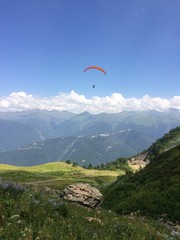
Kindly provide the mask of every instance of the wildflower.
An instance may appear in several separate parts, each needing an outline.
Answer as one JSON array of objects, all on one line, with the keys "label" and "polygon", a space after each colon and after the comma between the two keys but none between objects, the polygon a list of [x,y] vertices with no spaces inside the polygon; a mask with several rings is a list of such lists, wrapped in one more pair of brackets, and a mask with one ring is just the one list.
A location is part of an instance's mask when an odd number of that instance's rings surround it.
[{"label": "wildflower", "polygon": [[25,187],[22,185],[18,184],[14,182],[9,181],[5,181],[0,183],[0,188],[2,188],[4,190],[9,191],[24,192],[26,191],[26,187]]},{"label": "wildflower", "polygon": [[180,232],[173,230],[172,229],[171,235],[174,237],[180,237]]},{"label": "wildflower", "polygon": [[40,202],[40,200],[34,199],[32,201],[33,204],[38,205]]},{"label": "wildflower", "polygon": [[92,239],[98,239],[98,236],[95,232],[92,237]]},{"label": "wildflower", "polygon": [[17,219],[21,217],[17,214],[14,215],[9,218],[11,219],[14,220],[12,219]]},{"label": "wildflower", "polygon": [[102,225],[104,224],[102,223],[101,219],[92,217],[85,217],[86,220],[90,222],[94,222],[93,221]]}]

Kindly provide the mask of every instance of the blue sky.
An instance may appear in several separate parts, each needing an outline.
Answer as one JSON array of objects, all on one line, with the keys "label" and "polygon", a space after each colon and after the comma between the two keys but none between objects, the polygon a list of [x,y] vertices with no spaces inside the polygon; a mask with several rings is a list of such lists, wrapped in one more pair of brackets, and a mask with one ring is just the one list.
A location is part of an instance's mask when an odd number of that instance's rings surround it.
[{"label": "blue sky", "polygon": [[[84,96],[86,100],[95,97],[110,99],[116,93],[126,99],[141,99],[145,96],[171,100],[176,96],[176,105],[180,108],[179,96],[180,90],[180,0],[76,0],[33,0],[29,1],[19,0],[0,0],[0,96],[1,100],[0,107],[4,106],[4,102],[15,96],[19,98],[30,95],[41,98],[53,99],[60,95],[66,97],[74,94],[78,97]],[[105,68],[107,76],[96,70],[90,70],[84,73],[83,70],[90,65],[95,65]],[[93,84],[97,86],[93,89]]]}]

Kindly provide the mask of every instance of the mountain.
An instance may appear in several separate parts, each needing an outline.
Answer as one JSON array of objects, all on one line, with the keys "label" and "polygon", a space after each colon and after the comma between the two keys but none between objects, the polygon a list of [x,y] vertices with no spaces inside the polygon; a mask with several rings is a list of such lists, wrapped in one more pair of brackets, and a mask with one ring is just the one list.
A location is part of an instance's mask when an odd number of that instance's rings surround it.
[{"label": "mountain", "polygon": [[151,141],[147,136],[142,135],[138,132],[130,129],[125,129],[127,130],[122,130],[116,133],[107,133],[89,136],[68,137],[64,137],[53,139],[46,140],[22,147],[17,150],[5,152],[0,153],[0,163],[4,163],[8,164],[25,166],[32,165],[36,165],[49,162],[59,161],[63,161],[68,159],[79,164],[83,166],[88,166],[90,163],[95,166],[106,162],[111,161],[119,157],[128,157],[136,154],[146,148],[150,145]]},{"label": "mountain", "polygon": [[[173,221],[179,221],[180,217],[180,200],[179,202],[180,190],[180,144],[174,147],[172,146],[178,144],[179,140],[180,128],[176,128],[159,140],[157,141],[163,143],[163,146],[168,146],[168,148],[161,147],[162,151],[161,151],[156,155],[153,154],[153,160],[143,169],[133,174],[132,172],[127,172],[127,174],[123,176],[118,178],[116,182],[109,186],[104,190],[105,199],[104,203],[104,207],[112,210],[118,213],[128,214],[134,212],[137,214],[149,216],[154,217],[162,217],[167,218]],[[157,142],[150,147],[151,151]],[[173,139],[175,144],[172,145]]]},{"label": "mountain", "polygon": [[157,139],[161,137],[171,129],[180,125],[180,111],[176,110],[171,110],[163,113],[155,111],[139,112],[129,112],[125,111],[117,114],[111,114],[103,113],[95,115],[85,112],[78,114],[71,113],[64,111],[49,111],[33,110],[11,113],[0,113],[0,162],[16,165],[34,165],[47,162],[58,161],[69,159],[83,166],[88,166],[89,163],[95,166],[123,157],[129,157],[138,153],[149,147]]},{"label": "mountain", "polygon": [[39,141],[42,140],[41,132],[36,128],[25,123],[20,123],[16,121],[12,120],[4,120],[0,119],[0,152],[4,151],[11,150],[15,149],[25,144],[29,144],[35,141]]},{"label": "mountain", "polygon": [[[15,150],[15,149],[24,145],[42,140],[61,137],[78,136],[89,136],[106,133],[115,133],[127,129],[131,129],[149,138],[148,142],[153,143],[156,139],[161,137],[171,129],[180,125],[180,111],[172,109],[166,112],[148,111],[137,112],[135,111],[124,111],[119,113],[113,114],[102,113],[96,115],[85,112],[78,114],[72,113],[65,111],[32,110],[15,112],[0,112],[0,136],[1,142],[0,147],[0,151]],[[16,131],[11,131],[11,127],[7,125],[5,127],[5,121],[14,125],[16,121]],[[22,139],[22,141],[15,141],[15,139]],[[27,135],[22,138],[22,134]],[[29,135],[30,130],[32,130],[30,136]],[[4,123],[1,125],[1,120]]]},{"label": "mountain", "polygon": [[167,132],[171,129],[175,127],[180,125],[180,110],[170,110],[165,112],[151,111],[125,111],[118,113],[114,114],[102,113],[95,115],[85,112],[76,115],[64,122],[59,125],[59,131],[58,133],[59,137],[64,136],[77,136],[81,135],[82,136],[112,132],[114,133],[126,129],[133,129],[141,132],[146,134],[147,130],[153,140],[155,140],[163,136]]},{"label": "mountain", "polygon": [[33,143],[33,142],[56,137],[57,128],[58,128],[60,124],[76,114],[65,111],[58,111],[36,110],[28,110],[30,111],[8,112],[0,112],[0,152],[10,150],[14,150],[18,148],[27,144]]}]

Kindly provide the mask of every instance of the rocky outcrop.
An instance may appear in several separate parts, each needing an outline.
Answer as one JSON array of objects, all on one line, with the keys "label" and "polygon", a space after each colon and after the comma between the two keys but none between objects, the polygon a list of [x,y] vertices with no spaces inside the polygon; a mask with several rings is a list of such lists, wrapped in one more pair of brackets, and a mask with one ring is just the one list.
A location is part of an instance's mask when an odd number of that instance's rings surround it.
[{"label": "rocky outcrop", "polygon": [[135,157],[128,160],[128,163],[132,169],[136,171],[141,169],[145,167],[150,162],[148,158],[148,153],[144,153],[146,154],[141,154]]},{"label": "rocky outcrop", "polygon": [[91,208],[95,208],[99,206],[102,202],[103,198],[103,196],[97,188],[93,187],[88,184],[82,183],[76,183],[78,184],[73,184],[66,187],[63,192],[64,195],[63,198],[69,201],[78,203],[84,206]]}]

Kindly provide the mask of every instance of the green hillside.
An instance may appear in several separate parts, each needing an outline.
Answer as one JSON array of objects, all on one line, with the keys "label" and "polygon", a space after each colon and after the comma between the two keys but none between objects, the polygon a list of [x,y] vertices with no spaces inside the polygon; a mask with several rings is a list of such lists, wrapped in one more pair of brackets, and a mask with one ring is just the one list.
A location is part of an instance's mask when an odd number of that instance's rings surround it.
[{"label": "green hillside", "polygon": [[[100,209],[96,210],[90,209],[63,201],[57,194],[45,194],[47,193],[28,187],[33,185],[38,187],[47,186],[60,189],[73,182],[88,182],[92,185],[96,185],[99,188],[105,183],[112,181],[121,172],[115,171],[90,170],[64,163],[51,163],[32,167],[17,167],[5,165],[0,165],[0,176],[4,178],[0,180],[0,239],[5,240],[90,240],[94,239],[101,240],[152,240],[166,240],[168,239],[175,240],[179,239],[174,235],[172,235],[172,230],[152,220],[142,219],[138,217],[122,216],[106,210]],[[13,182],[4,181],[5,179],[13,180]]]},{"label": "green hillside", "polygon": [[161,154],[142,170],[134,174],[128,174],[119,178],[116,182],[111,185],[112,186],[107,187],[104,193],[105,196],[104,207],[111,209],[118,213],[123,214],[128,214],[133,212],[137,212],[141,215],[149,216],[154,217],[164,217],[173,221],[180,221],[180,145],[179,145]]},{"label": "green hillside", "polygon": [[142,221],[141,219],[137,218],[132,219],[124,216],[119,216],[111,212],[103,210],[91,210],[68,203],[64,203],[57,198],[47,197],[39,193],[35,193],[28,191],[18,190],[18,185],[16,185],[16,189],[0,189],[0,202],[1,206],[0,213],[0,239],[5,240],[83,240],[129,240],[167,240],[165,239],[177,240],[177,238],[172,236],[170,230],[153,221],[147,220]]},{"label": "green hillside", "polygon": [[117,176],[125,173],[120,170],[115,171],[87,169],[85,169],[79,166],[71,164],[68,164],[64,162],[52,162],[54,163],[49,163],[41,165],[30,167],[20,167],[8,165],[0,164],[0,177],[3,177],[3,179],[8,180],[15,181],[22,184],[35,186],[33,185],[44,186],[50,186],[54,188],[62,189],[69,184],[77,182],[85,182],[95,186],[98,186],[104,183],[109,182],[116,180]]},{"label": "green hillside", "polygon": [[150,160],[158,159],[157,158],[157,156],[162,153],[180,144],[180,127],[177,127],[173,129],[169,131],[170,132],[166,134],[161,138],[159,139],[153,144],[151,146],[148,150],[149,152],[149,156]]}]

